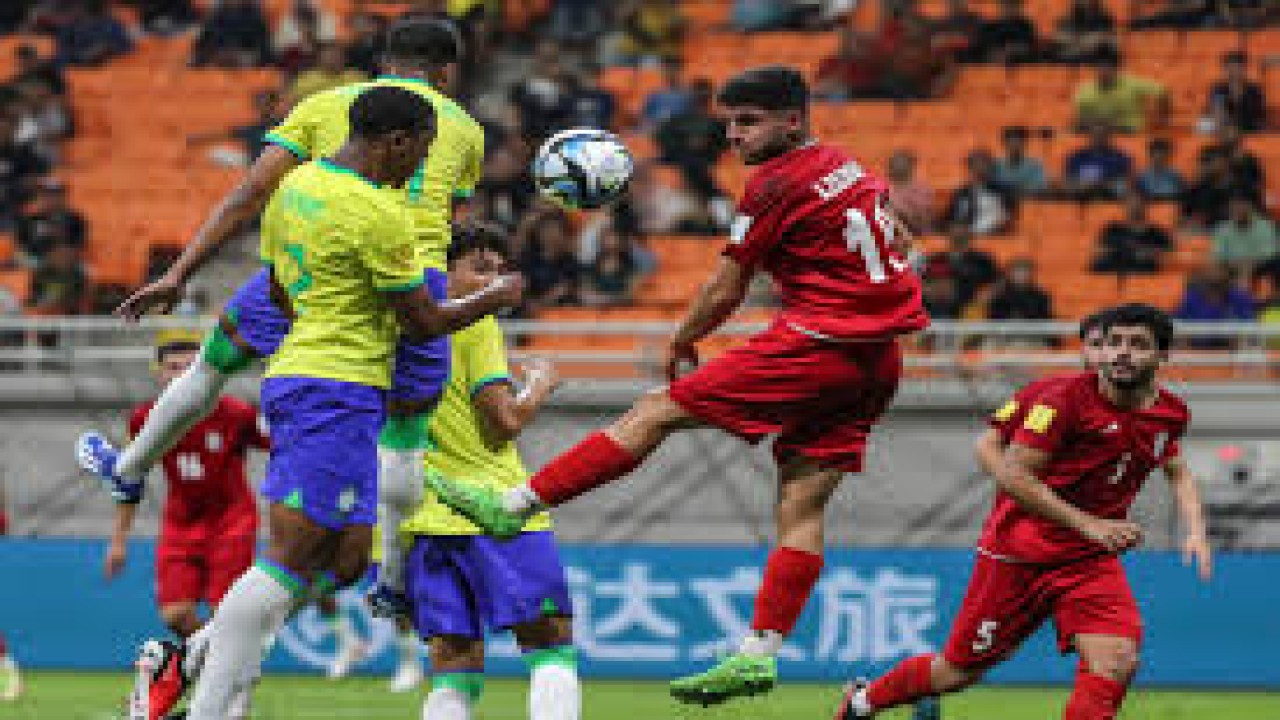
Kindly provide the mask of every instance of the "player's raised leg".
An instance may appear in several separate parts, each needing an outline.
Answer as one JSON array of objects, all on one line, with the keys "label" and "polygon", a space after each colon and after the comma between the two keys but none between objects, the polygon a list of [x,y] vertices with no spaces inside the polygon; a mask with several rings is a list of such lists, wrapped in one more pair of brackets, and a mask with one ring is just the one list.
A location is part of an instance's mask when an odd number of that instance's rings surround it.
[{"label": "player's raised leg", "polygon": [[578,675],[576,650],[573,645],[572,620],[569,616],[556,614],[512,628],[530,671],[528,704],[529,720],[578,720],[581,716],[581,683]]}]

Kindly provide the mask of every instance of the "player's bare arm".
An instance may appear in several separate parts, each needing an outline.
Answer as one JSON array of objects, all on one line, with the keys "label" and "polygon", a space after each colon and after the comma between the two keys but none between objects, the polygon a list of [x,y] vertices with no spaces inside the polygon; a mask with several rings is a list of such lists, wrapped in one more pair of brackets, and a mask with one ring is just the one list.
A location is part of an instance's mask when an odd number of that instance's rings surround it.
[{"label": "player's bare arm", "polygon": [[481,388],[474,398],[474,403],[484,418],[487,432],[490,438],[498,442],[508,442],[516,438],[523,429],[536,415],[561,382],[560,378],[553,364],[543,358],[531,358],[522,365],[523,387],[518,393],[507,383],[493,383]]},{"label": "player's bare arm", "polygon": [[980,469],[988,476],[992,478],[998,477],[1004,456],[1005,450],[1000,434],[997,430],[989,428],[980,435],[975,443],[975,455]]},{"label": "player's bare arm", "polygon": [[388,301],[396,313],[402,328],[415,340],[451,334],[465,328],[481,318],[518,305],[523,297],[524,279],[519,273],[510,273],[497,276],[483,289],[464,297],[445,301],[435,301],[423,285],[410,291],[387,294]]},{"label": "player's bare arm", "polygon": [[129,503],[118,503],[116,507],[115,520],[107,553],[104,562],[104,574],[107,580],[114,579],[123,568],[127,560],[127,539],[135,520],[138,505]]},{"label": "player's bare arm", "polygon": [[1194,561],[1199,577],[1204,581],[1208,581],[1212,575],[1212,551],[1208,540],[1204,509],[1197,479],[1181,455],[1175,455],[1166,462],[1163,468],[1179,514],[1187,534],[1183,541],[1182,549],[1184,562],[1189,565]]},{"label": "player's bare arm", "polygon": [[721,258],[713,276],[702,286],[676,331],[669,342],[666,352],[665,366],[668,380],[677,379],[683,364],[697,365],[698,359],[695,345],[725,322],[737,309],[745,298],[752,275],[751,271],[730,258]]},{"label": "player's bare arm", "polygon": [[1006,450],[996,478],[998,486],[1028,511],[1074,530],[1090,540],[1106,547],[1110,552],[1119,553],[1131,549],[1140,543],[1142,536],[1141,528],[1137,524],[1127,520],[1112,520],[1093,516],[1068,503],[1039,479],[1038,473],[1047,463],[1050,457],[1049,453],[1014,442]]},{"label": "player's bare arm", "polygon": [[116,314],[129,320],[136,320],[155,308],[166,313],[180,300],[184,285],[196,271],[244,225],[259,214],[284,176],[299,164],[298,158],[280,146],[270,145],[260,155],[237,186],[218,204],[174,263],[160,278],[142,287],[117,308]]}]

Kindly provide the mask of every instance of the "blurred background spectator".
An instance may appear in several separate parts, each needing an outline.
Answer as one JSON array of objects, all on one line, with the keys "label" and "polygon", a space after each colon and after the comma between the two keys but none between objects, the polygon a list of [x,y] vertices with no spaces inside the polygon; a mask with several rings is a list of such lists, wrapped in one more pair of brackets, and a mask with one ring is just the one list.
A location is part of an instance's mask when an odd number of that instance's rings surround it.
[{"label": "blurred background spectator", "polygon": [[1247,133],[1262,131],[1267,125],[1267,102],[1262,85],[1248,78],[1248,55],[1242,51],[1234,51],[1223,55],[1223,78],[1215,82],[1210,89],[1206,107],[1206,120],[1209,128],[1234,126]]},{"label": "blurred background spectator", "polygon": [[1025,126],[1011,126],[1004,128],[1002,134],[1004,155],[995,161],[992,173],[992,180],[1021,198],[1034,196],[1044,193],[1048,188],[1048,180],[1042,162],[1026,153],[1031,131]]},{"label": "blurred background spectator", "polygon": [[600,235],[598,246],[583,269],[581,281],[581,301],[588,306],[605,307],[628,305],[633,301],[635,286],[640,277],[640,272],[635,255],[635,239],[633,235],[626,233],[610,222]]},{"label": "blurred background spectator", "polygon": [[714,178],[714,165],[728,148],[724,123],[714,112],[713,88],[708,80],[696,80],[692,86],[693,99],[689,109],[668,119],[659,126],[654,137],[661,161],[679,169],[687,186],[707,207],[710,214],[722,228],[727,228],[732,212],[732,204]]},{"label": "blurred background spectator", "polygon": [[1097,60],[1097,72],[1095,78],[1081,84],[1075,96],[1076,127],[1081,130],[1100,123],[1120,132],[1140,132],[1150,127],[1159,127],[1166,124],[1170,108],[1167,90],[1159,82],[1120,71],[1120,59],[1117,53],[1108,53]]},{"label": "blurred background spectator", "polygon": [[38,179],[48,171],[49,165],[31,143],[24,143],[17,140],[17,111],[10,100],[7,108],[0,102],[0,228],[11,228],[22,206],[32,197]]},{"label": "blurred background spectator", "polygon": [[686,23],[676,0],[628,0],[620,3],[616,12],[620,20],[620,32],[614,36],[611,55],[614,63],[637,65],[655,64],[667,60],[678,59],[680,54],[680,43],[685,33]]},{"label": "blurred background spectator", "polygon": [[987,318],[993,320],[1048,320],[1053,318],[1052,301],[1047,292],[1037,283],[1035,275],[1035,263],[1028,259],[1020,259],[1010,262],[1003,281],[997,285],[987,304]]},{"label": "blurred background spectator", "polygon": [[1181,173],[1172,165],[1173,145],[1168,138],[1154,138],[1147,143],[1147,164],[1138,173],[1135,178],[1135,189],[1149,200],[1175,200],[1184,192],[1187,184]]},{"label": "blurred background spectator", "polygon": [[1118,41],[1115,21],[1100,0],[1072,0],[1069,10],[1059,21],[1055,29],[1054,40],[1056,59],[1062,62],[1076,64],[1108,63],[1118,51]]},{"label": "blurred background spectator", "polygon": [[379,61],[382,53],[382,40],[387,24],[386,20],[381,16],[367,12],[355,12],[350,19],[350,33],[346,43],[347,53],[347,65],[372,77],[380,73]]},{"label": "blurred background spectator", "polygon": [[1071,197],[1080,200],[1105,200],[1121,198],[1127,191],[1128,183],[1133,171],[1133,161],[1128,155],[1113,143],[1110,128],[1104,124],[1097,124],[1090,128],[1088,143],[1070,154],[1065,163],[1063,182],[1064,191]]},{"label": "blurred background spectator", "polygon": [[515,246],[519,252],[519,266],[527,278],[524,314],[548,307],[581,304],[582,271],[577,254],[577,244],[569,218],[564,212],[542,204],[530,210],[525,216],[515,234]]},{"label": "blurred background spectator", "polygon": [[79,251],[84,251],[87,237],[87,224],[82,215],[69,206],[65,187],[58,180],[48,179],[40,183],[34,199],[25,212],[17,219],[16,236],[20,262],[27,267],[38,268],[55,246],[68,245]]},{"label": "blurred background spectator", "polygon": [[673,117],[687,112],[692,108],[694,101],[693,90],[684,82],[682,62],[672,59],[662,62],[663,85],[646,96],[641,107],[640,116],[640,131],[651,133],[662,124]]},{"label": "blurred background spectator", "polygon": [[926,278],[936,274],[950,280],[955,301],[961,309],[974,302],[981,292],[993,285],[1001,276],[998,264],[990,254],[972,246],[973,235],[966,226],[957,224],[952,226],[947,233],[947,248],[930,256],[926,263]]},{"label": "blurred background spectator", "polygon": [[966,180],[952,195],[942,220],[949,228],[960,224],[975,234],[987,234],[999,232],[1007,228],[1011,220],[1015,198],[1009,190],[995,181],[994,176],[995,163],[990,153],[982,148],[969,152],[965,160]]},{"label": "blurred background spectator", "polygon": [[[1247,322],[1255,319],[1257,309],[1255,300],[1247,290],[1239,285],[1229,267],[1220,263],[1212,263],[1207,267],[1189,274],[1181,301],[1174,313],[1175,319],[1191,322]],[[1232,343],[1226,338],[1202,337],[1187,341],[1187,345],[1197,349],[1228,349]]]},{"label": "blurred background spectator", "polygon": [[128,4],[136,8],[143,30],[149,33],[162,36],[170,36],[185,32],[199,21],[199,14],[189,0],[129,0]]},{"label": "blurred background spectator", "polygon": [[314,65],[298,73],[287,93],[287,101],[290,107],[314,94],[367,79],[362,71],[350,68],[346,64],[346,53],[344,47],[335,42],[325,42],[318,46]]},{"label": "blurred background spectator", "polygon": [[894,151],[886,163],[886,179],[889,184],[889,192],[893,205],[913,232],[922,233],[930,232],[934,228],[936,219],[936,194],[933,188],[917,176],[916,171],[917,162],[914,154],[908,150],[900,149]]},{"label": "blurred background spectator", "polygon": [[1250,277],[1255,267],[1280,253],[1275,224],[1257,210],[1251,197],[1245,194],[1238,194],[1231,197],[1228,203],[1227,217],[1212,228],[1212,250],[1214,259],[1226,266],[1238,277]]},{"label": "blurred background spectator", "polygon": [[82,250],[71,242],[65,241],[54,244],[42,257],[32,275],[31,284],[31,294],[26,307],[30,313],[42,315],[77,315],[87,310],[90,301],[88,276],[84,268]]},{"label": "blurred background spectator", "polygon": [[[338,23],[334,15],[311,0],[295,0],[279,20],[271,40],[276,63],[287,72],[293,73],[316,62],[323,49],[338,41]],[[345,57],[338,65],[345,65]]]},{"label": "blurred background spectator", "polygon": [[971,61],[1010,64],[1030,62],[1040,58],[1040,43],[1034,23],[1025,13],[1022,0],[1000,0],[999,15],[981,24],[974,40],[964,58]]},{"label": "blurred background spectator", "polygon": [[1098,241],[1098,247],[1090,269],[1094,272],[1124,274],[1150,274],[1158,271],[1163,254],[1172,249],[1173,244],[1168,232],[1150,220],[1147,211],[1147,202],[1140,194],[1132,193],[1125,197],[1125,217],[1106,224]]},{"label": "blurred background spectator", "polygon": [[518,126],[526,138],[541,139],[564,127],[570,111],[570,89],[565,81],[566,72],[560,57],[560,49],[554,43],[548,41],[537,44],[533,66],[525,77],[513,85],[508,97],[515,110]]},{"label": "blurred background spectator", "polygon": [[204,19],[193,48],[191,61],[194,66],[211,65],[232,68],[252,67],[266,65],[271,59],[271,33],[267,21],[257,0],[222,0]]},{"label": "blurred background spectator", "polygon": [[57,44],[57,61],[63,65],[94,66],[126,53],[132,48],[132,42],[126,29],[111,13],[105,0],[73,0],[64,5],[65,15],[54,31]]},{"label": "blurred background spectator", "polygon": [[882,58],[878,54],[873,39],[851,27],[839,29],[839,41],[835,54],[822,60],[818,68],[814,92],[819,99],[831,101],[878,98],[885,95],[881,81]]}]

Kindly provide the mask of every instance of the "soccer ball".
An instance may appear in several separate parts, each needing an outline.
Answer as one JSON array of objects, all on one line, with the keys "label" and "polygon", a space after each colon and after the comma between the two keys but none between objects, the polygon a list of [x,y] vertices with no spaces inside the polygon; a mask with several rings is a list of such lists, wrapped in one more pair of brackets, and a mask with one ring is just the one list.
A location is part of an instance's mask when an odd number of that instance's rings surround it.
[{"label": "soccer ball", "polygon": [[625,190],[634,170],[634,162],[630,152],[617,136],[607,131],[588,128],[574,128],[555,134],[541,146],[533,162],[532,170],[535,183],[542,195],[561,207],[572,209],[594,209],[603,207],[614,200]]}]

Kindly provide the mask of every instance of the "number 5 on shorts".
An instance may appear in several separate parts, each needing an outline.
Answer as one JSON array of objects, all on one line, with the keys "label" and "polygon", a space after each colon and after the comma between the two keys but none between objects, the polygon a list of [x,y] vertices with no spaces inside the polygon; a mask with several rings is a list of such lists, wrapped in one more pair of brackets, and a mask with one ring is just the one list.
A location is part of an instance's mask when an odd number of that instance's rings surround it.
[{"label": "number 5 on shorts", "polygon": [[972,644],[972,651],[976,654],[981,654],[991,649],[994,644],[995,640],[994,636],[999,624],[996,620],[982,620],[979,625],[976,632],[976,638]]}]

